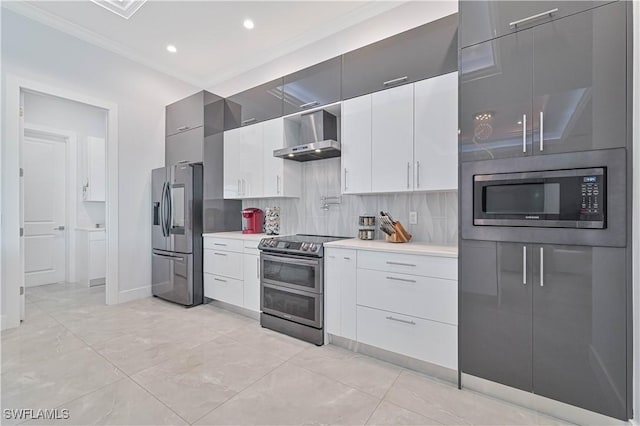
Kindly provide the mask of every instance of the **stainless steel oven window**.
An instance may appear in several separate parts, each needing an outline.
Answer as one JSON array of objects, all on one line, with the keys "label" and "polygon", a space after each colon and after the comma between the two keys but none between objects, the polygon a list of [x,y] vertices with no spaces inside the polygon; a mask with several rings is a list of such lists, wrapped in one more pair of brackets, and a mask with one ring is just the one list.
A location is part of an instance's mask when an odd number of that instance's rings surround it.
[{"label": "stainless steel oven window", "polygon": [[321,329],[323,322],[323,311],[322,294],[311,293],[262,283],[261,289],[261,308],[262,312]]},{"label": "stainless steel oven window", "polygon": [[321,258],[307,258],[300,256],[292,256],[261,253],[261,279],[263,283],[317,293],[322,293],[323,289],[323,262]]}]

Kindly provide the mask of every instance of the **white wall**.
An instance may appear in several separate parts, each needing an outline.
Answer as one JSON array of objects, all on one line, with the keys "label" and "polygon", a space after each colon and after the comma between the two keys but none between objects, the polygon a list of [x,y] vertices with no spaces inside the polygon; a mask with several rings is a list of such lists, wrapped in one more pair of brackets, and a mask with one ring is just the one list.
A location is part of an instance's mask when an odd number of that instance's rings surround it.
[{"label": "white wall", "polygon": [[[118,111],[119,215],[118,255],[119,267],[118,284],[120,301],[150,294],[151,269],[150,200],[150,170],[164,165],[164,106],[195,92],[199,89],[105,50],[33,21],[7,10],[2,9],[2,89],[6,88],[6,75],[12,75],[117,104]],[[3,237],[3,257],[13,257],[16,253],[5,253],[5,246]],[[2,294],[2,313],[6,312],[6,297]],[[6,114],[4,109],[2,117],[4,125]],[[3,292],[7,286],[5,282],[2,287]],[[6,134],[3,125],[3,139]]]}]

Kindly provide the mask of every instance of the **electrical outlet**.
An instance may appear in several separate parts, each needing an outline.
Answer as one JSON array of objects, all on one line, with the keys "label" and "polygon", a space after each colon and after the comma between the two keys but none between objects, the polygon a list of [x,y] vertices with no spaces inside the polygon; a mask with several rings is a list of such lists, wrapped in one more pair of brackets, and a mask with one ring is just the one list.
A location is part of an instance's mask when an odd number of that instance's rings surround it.
[{"label": "electrical outlet", "polygon": [[417,225],[418,221],[418,217],[417,212],[413,211],[409,213],[409,224],[413,225]]}]

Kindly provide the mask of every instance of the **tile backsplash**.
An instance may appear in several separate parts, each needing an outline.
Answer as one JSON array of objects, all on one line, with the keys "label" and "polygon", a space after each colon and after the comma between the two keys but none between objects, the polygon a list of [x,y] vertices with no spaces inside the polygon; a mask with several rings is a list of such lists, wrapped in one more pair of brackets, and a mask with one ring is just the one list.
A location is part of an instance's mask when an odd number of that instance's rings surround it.
[{"label": "tile backsplash", "polygon": [[[381,210],[387,211],[404,225],[413,236],[413,241],[447,245],[457,245],[458,219],[458,192],[408,193],[359,195],[341,195],[340,158],[303,162],[302,173],[302,197],[294,199],[252,199],[243,201],[243,207],[257,207],[264,210],[268,207],[279,206],[281,211],[281,235],[299,233],[356,237],[358,229],[358,218],[361,214],[368,213],[378,216]],[[321,209],[323,197],[340,197],[341,204],[329,204],[329,210]],[[416,211],[418,215],[418,225],[409,225],[409,211]],[[377,238],[384,238],[382,231],[377,231]]]}]

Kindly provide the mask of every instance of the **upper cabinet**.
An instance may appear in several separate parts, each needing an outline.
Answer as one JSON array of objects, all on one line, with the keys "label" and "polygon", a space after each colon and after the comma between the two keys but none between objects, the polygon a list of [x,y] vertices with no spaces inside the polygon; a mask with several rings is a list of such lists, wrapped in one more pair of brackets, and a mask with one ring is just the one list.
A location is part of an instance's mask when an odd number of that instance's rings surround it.
[{"label": "upper cabinet", "polygon": [[284,77],[284,115],[286,115],[294,113],[339,101],[341,100],[341,75],[342,57],[340,56],[288,75]]},{"label": "upper cabinet", "polygon": [[202,91],[167,106],[166,107],[166,118],[165,122],[166,130],[166,136],[168,136],[203,126],[204,122],[204,115],[203,111],[204,99],[204,92]]},{"label": "upper cabinet", "polygon": [[458,44],[457,38],[458,14],[448,16],[350,52],[343,55],[342,82],[342,98],[347,99],[435,76],[452,72],[457,70]]},{"label": "upper cabinet", "polygon": [[86,146],[86,155],[87,159],[86,166],[86,182],[83,188],[83,201],[93,201],[104,202],[106,199],[106,163],[105,159],[106,151],[105,141],[103,138],[87,137]]},{"label": "upper cabinet", "polygon": [[627,92],[626,31],[626,6],[624,2],[618,2],[550,22],[533,28],[461,49],[460,120],[460,158],[465,161],[548,154],[621,147],[626,146],[626,96]]},{"label": "upper cabinet", "polygon": [[229,97],[225,101],[224,124],[224,129],[228,130],[239,127],[257,123],[282,116],[283,110],[283,79],[280,78],[269,82]]},{"label": "upper cabinet", "polygon": [[460,28],[459,36],[461,48],[482,42],[514,32],[584,11],[611,2],[611,0],[604,1],[506,1],[471,0],[459,2]]}]

